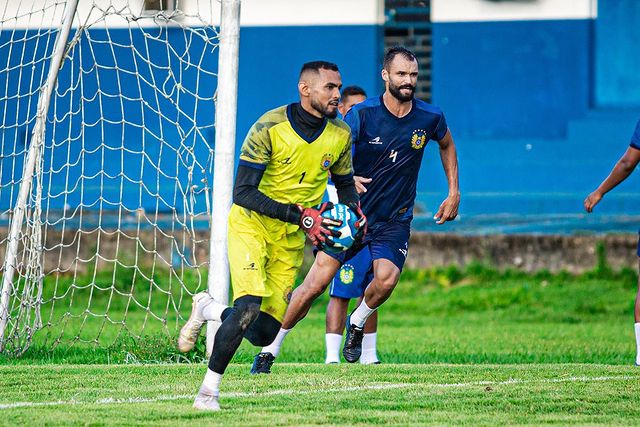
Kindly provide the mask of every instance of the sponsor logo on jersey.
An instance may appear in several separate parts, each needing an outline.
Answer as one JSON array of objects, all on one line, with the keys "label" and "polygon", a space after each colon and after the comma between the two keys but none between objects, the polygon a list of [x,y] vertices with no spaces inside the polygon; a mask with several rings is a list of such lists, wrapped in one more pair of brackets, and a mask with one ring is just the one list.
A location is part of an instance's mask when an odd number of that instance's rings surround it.
[{"label": "sponsor logo on jersey", "polygon": [[341,268],[339,273],[341,282],[342,282],[347,285],[352,283],[355,275],[353,266],[349,264],[344,264]]},{"label": "sponsor logo on jersey", "polygon": [[417,129],[413,131],[413,132],[411,140],[411,144],[412,148],[416,149],[420,149],[424,147],[426,145],[427,139],[427,132],[421,129]]},{"label": "sponsor logo on jersey", "polygon": [[321,161],[321,166],[322,170],[326,170],[325,171],[329,169],[333,162],[333,155],[329,153],[325,153]]},{"label": "sponsor logo on jersey", "polygon": [[245,270],[249,270],[256,271],[257,269],[255,263],[256,262],[251,262],[242,269]]},{"label": "sponsor logo on jersey", "polygon": [[380,145],[384,143],[381,141],[379,136],[369,141],[369,144],[378,145]]}]

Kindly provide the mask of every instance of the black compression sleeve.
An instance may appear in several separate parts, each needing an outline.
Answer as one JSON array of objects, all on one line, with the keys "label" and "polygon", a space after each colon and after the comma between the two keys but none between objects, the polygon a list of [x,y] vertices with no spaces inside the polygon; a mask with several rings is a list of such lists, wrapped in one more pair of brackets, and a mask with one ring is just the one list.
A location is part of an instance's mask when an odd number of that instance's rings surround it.
[{"label": "black compression sleeve", "polygon": [[299,223],[301,214],[296,206],[278,202],[270,198],[260,191],[258,187],[264,173],[264,170],[251,167],[242,164],[238,166],[233,196],[233,202],[237,205],[262,214],[287,222],[295,224]]},{"label": "black compression sleeve", "polygon": [[355,186],[355,182],[352,174],[344,175],[340,175],[332,174],[331,178],[336,188],[337,193],[339,202],[346,205],[353,203],[357,204],[359,201],[359,197],[356,190]]}]

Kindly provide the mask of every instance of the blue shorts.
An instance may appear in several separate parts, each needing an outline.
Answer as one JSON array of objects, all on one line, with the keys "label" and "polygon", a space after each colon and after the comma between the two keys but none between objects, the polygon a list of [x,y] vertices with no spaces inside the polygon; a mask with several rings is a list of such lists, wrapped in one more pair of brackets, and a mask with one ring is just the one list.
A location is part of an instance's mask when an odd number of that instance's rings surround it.
[{"label": "blue shorts", "polygon": [[372,261],[379,259],[386,259],[390,261],[402,271],[408,252],[408,243],[410,235],[410,221],[392,221],[385,223],[377,223],[372,229],[368,231],[362,243],[338,254],[326,253],[343,264],[355,257],[362,248],[368,247]]},{"label": "blue shorts", "polygon": [[330,284],[329,293],[331,297],[336,297],[348,299],[362,297],[366,288],[373,278],[372,261],[370,252],[368,247],[364,247],[352,258],[344,263]]}]

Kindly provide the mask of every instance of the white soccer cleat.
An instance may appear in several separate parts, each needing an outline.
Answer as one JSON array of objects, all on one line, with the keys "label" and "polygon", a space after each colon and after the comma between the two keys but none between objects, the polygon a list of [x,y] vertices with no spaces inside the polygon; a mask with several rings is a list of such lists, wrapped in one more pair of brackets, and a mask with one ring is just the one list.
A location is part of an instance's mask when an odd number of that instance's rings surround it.
[{"label": "white soccer cleat", "polygon": [[179,351],[184,353],[192,350],[196,343],[202,328],[206,320],[203,315],[203,308],[213,301],[208,292],[204,291],[197,294],[193,295],[192,301],[192,311],[190,317],[180,331],[178,341],[178,347]]},{"label": "white soccer cleat", "polygon": [[193,404],[193,408],[200,410],[209,411],[217,411],[221,409],[218,400],[218,396],[212,395],[207,395],[199,393],[196,397]]}]

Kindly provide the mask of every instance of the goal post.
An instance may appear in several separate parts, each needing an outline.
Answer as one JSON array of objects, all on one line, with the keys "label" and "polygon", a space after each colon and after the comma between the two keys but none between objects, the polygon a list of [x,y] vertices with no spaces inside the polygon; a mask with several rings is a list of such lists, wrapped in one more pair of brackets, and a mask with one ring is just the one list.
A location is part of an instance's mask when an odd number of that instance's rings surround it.
[{"label": "goal post", "polygon": [[[143,342],[152,337],[174,338],[191,310],[191,295],[208,289],[217,301],[228,302],[229,286],[226,241],[226,219],[231,203],[235,140],[240,0],[0,0],[0,256],[4,260],[0,293],[0,351],[18,355],[34,344],[40,349],[76,346],[107,347],[133,341]],[[224,17],[219,28],[217,18]]]},{"label": "goal post", "polygon": [[[221,0],[221,25],[219,55],[218,88],[216,108],[216,139],[214,165],[213,206],[211,236],[211,271],[216,273],[208,276],[208,289],[211,296],[218,302],[226,304],[229,302],[229,269],[227,253],[227,220],[232,201],[233,177],[233,168],[235,156],[236,122],[239,53],[240,23],[240,0]],[[207,327],[207,340],[206,344],[207,354],[211,353],[219,322],[209,321]]]}]

